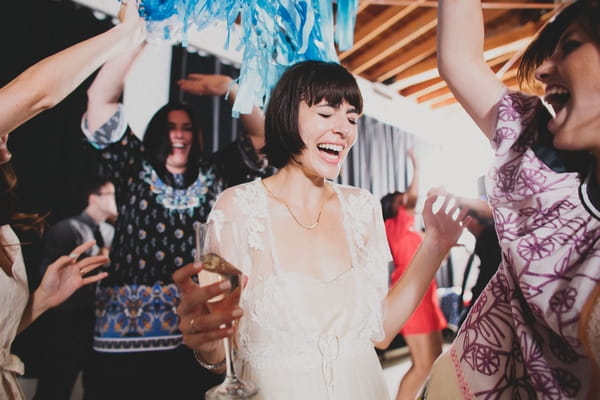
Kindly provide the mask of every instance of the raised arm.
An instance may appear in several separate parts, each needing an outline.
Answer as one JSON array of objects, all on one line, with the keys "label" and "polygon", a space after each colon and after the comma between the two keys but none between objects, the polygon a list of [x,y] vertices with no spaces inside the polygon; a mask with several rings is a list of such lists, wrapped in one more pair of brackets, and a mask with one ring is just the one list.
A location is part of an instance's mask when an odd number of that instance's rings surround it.
[{"label": "raised arm", "polygon": [[[231,77],[225,75],[211,74],[197,74],[193,73],[188,75],[187,79],[182,79],[178,81],[179,87],[185,91],[197,95],[224,96],[229,90],[228,99],[232,105],[235,101],[238,89],[238,84],[231,85],[233,81]],[[264,114],[260,108],[254,106],[250,114],[240,114],[240,119],[245,131],[251,139],[254,149],[258,152],[264,145]]]},{"label": "raised arm", "polygon": [[408,149],[407,155],[412,164],[413,168],[413,177],[411,182],[407,189],[406,194],[406,198],[405,207],[410,210],[414,210],[416,206],[418,200],[419,188],[419,166],[413,149]]},{"label": "raised arm", "polygon": [[142,20],[139,16],[136,1],[130,1],[128,5],[121,5],[119,15],[122,22],[109,30],[46,58],[30,67],[6,85],[0,89],[0,136],[4,136],[39,113],[54,106],[75,89],[78,85],[107,60],[119,52],[136,45],[142,41],[145,35]]},{"label": "raised arm", "polygon": [[119,100],[123,92],[128,73],[145,46],[145,42],[117,55],[106,62],[99,71],[87,92],[88,100],[86,113],[87,119],[87,126],[90,132],[94,132],[104,124],[115,112],[118,106]]},{"label": "raised arm", "polygon": [[459,102],[486,136],[491,139],[493,135],[492,121],[494,107],[504,89],[504,85],[494,74],[485,61],[483,56],[484,48],[484,26],[480,0],[439,0],[438,5],[437,48],[437,57],[438,69],[442,78],[446,81]]},{"label": "raised arm", "polygon": [[451,196],[447,196],[437,213],[433,213],[433,205],[438,196],[430,196],[425,202],[423,213],[425,224],[425,234],[422,242],[412,259],[406,271],[401,278],[388,293],[386,301],[386,313],[384,321],[385,339],[375,345],[379,348],[386,348],[419,304],[434,277],[437,270],[451,248],[456,242],[470,218],[466,216],[468,209],[458,210],[458,204]]}]

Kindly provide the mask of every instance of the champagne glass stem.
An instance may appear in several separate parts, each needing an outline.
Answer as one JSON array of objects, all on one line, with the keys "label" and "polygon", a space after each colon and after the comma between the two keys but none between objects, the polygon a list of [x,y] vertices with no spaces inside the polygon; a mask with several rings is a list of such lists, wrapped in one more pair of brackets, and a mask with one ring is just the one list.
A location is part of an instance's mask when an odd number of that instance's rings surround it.
[{"label": "champagne glass stem", "polygon": [[225,351],[226,367],[226,376],[225,380],[237,380],[237,376],[235,370],[233,352],[232,343],[231,338],[227,337],[223,339]]}]

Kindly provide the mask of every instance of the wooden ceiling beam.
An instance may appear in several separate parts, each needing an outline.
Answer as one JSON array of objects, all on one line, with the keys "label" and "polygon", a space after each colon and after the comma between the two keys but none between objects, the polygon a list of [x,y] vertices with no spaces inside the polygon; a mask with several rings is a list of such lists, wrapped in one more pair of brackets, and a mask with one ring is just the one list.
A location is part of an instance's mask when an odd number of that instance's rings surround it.
[{"label": "wooden ceiling beam", "polygon": [[[415,84],[403,89],[398,92],[401,96],[408,98],[417,98],[425,95],[446,86],[446,82],[438,77],[431,79]],[[490,61],[488,64],[492,69],[496,70],[498,65],[504,62],[509,59],[513,53],[509,53]]]},{"label": "wooden ceiling beam", "polygon": [[349,62],[349,68],[354,74],[359,74],[387,57],[418,38],[427,32],[435,28],[437,23],[437,12],[430,10],[421,15],[417,18],[413,19],[395,34],[388,37],[382,40],[377,40],[375,45],[365,52]]},{"label": "wooden ceiling beam", "polygon": [[[412,98],[419,103],[427,102],[449,93],[449,89],[444,81],[440,78],[435,78],[409,87],[400,91],[399,94],[405,97]],[[492,69],[492,70],[497,71],[501,65],[506,59],[511,57],[511,53],[493,60],[488,63]],[[505,73],[502,78],[502,81],[515,78],[517,74],[517,68],[515,67]]]},{"label": "wooden ceiling beam", "polygon": [[[383,82],[405,70],[422,61],[436,52],[436,37],[432,36],[424,42],[409,49],[408,51],[399,53],[395,58],[387,60],[384,64],[368,71],[367,75],[372,77],[372,81]],[[507,14],[508,10],[493,10],[484,14],[484,23],[488,23]]]},{"label": "wooden ceiling beam", "polygon": [[458,105],[458,103],[455,97],[452,97],[448,98],[438,102],[433,103],[428,107],[433,110],[454,105]]},{"label": "wooden ceiling beam", "polygon": [[416,98],[446,85],[445,81],[438,77],[436,78],[430,79],[416,84],[408,87],[398,92],[401,96],[408,98]]},{"label": "wooden ceiling beam", "polygon": [[452,94],[448,86],[444,85],[435,90],[429,92],[420,96],[416,99],[418,103],[424,103],[434,99],[445,98],[448,94]]},{"label": "wooden ceiling beam", "polygon": [[[485,40],[484,45],[485,52],[492,53],[494,49],[505,49],[504,52],[513,51],[512,45],[517,42],[529,40],[539,29],[543,25],[544,21],[540,20],[535,22],[530,22],[520,27],[513,29],[502,34],[495,35]],[[434,76],[439,76],[437,69],[437,58],[433,56],[418,64],[403,71],[395,76],[395,80],[400,81],[407,78],[430,71],[435,70]],[[497,57],[503,53],[500,51]]]},{"label": "wooden ceiling beam", "polygon": [[[448,89],[448,92],[444,93],[437,97],[429,99],[429,106],[431,109],[435,109],[447,106],[453,104],[457,103],[457,101],[452,93]],[[516,77],[509,77],[502,80],[503,84],[510,90],[514,90],[518,89],[518,83]],[[426,100],[419,104],[427,103]]]},{"label": "wooden ceiling beam", "polygon": [[436,52],[436,37],[434,36],[425,41],[403,52],[393,60],[389,59],[383,64],[374,68],[373,70],[369,71],[367,75],[373,77],[372,80],[378,82],[383,82],[390,78],[424,60]]},{"label": "wooden ceiling beam", "polygon": [[353,45],[351,49],[338,54],[340,61],[342,61],[349,56],[392,26],[397,22],[401,20],[411,13],[419,5],[413,5],[406,7],[391,7],[386,10],[375,18],[371,20],[355,32]]},{"label": "wooden ceiling beam", "polygon": [[358,4],[357,12],[356,10],[357,15],[364,11],[370,4],[370,2],[366,1],[360,1],[359,6]]}]

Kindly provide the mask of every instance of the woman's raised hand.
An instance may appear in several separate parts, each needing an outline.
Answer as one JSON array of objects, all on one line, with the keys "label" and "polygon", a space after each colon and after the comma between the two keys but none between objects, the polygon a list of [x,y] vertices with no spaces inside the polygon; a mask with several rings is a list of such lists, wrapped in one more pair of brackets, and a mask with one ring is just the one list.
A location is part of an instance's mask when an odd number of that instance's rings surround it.
[{"label": "woman's raised hand", "polygon": [[467,223],[470,221],[471,217],[467,216],[468,208],[460,208],[458,202],[455,197],[451,195],[447,195],[443,197],[443,201],[438,210],[434,213],[433,208],[435,201],[442,197],[436,195],[429,195],[425,202],[422,215],[425,223],[425,234],[436,241],[441,248],[449,248],[455,245]]},{"label": "woman's raised hand", "polygon": [[145,23],[144,19],[140,15],[138,9],[138,0],[121,0],[121,5],[118,11],[118,17],[121,25],[132,31],[130,37],[133,45],[139,44],[144,40],[146,36]]},{"label": "woman's raised hand", "polygon": [[90,276],[88,274],[109,261],[108,257],[101,255],[84,258],[78,261],[79,256],[94,245],[95,241],[91,240],[75,248],[70,255],[61,256],[56,261],[49,265],[36,292],[45,302],[48,308],[54,307],[60,304],[67,299],[76,291],[83,286],[97,282],[107,276],[107,272],[102,272]]}]

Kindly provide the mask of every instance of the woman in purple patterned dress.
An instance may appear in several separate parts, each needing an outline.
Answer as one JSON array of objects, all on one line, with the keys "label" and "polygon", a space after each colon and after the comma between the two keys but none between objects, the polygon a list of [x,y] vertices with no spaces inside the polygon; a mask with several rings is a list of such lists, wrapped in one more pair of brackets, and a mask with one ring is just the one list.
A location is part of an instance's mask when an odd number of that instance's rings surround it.
[{"label": "woman in purple patterned dress", "polygon": [[497,272],[474,305],[451,347],[436,362],[425,394],[425,398],[512,399],[597,399],[600,393],[598,362],[600,355],[600,303],[598,299],[600,276],[600,169],[600,5],[597,1],[580,0],[568,6],[546,26],[525,52],[519,70],[521,82],[539,81],[545,89],[544,97],[509,91],[489,68],[483,57],[484,32],[481,4],[473,0],[442,0],[439,8],[438,65],[441,74],[465,109],[491,142],[497,160],[487,177],[486,183],[502,250],[502,261]]}]

